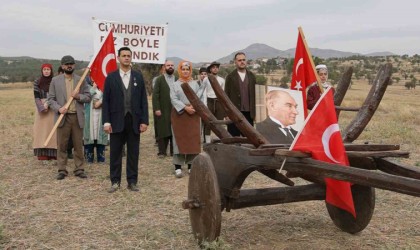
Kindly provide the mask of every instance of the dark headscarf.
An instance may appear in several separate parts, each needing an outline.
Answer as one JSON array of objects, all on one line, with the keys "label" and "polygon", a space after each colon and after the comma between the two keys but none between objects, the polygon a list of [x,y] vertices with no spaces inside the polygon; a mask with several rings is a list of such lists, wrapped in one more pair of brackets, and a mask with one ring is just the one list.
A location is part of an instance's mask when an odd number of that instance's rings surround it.
[{"label": "dark headscarf", "polygon": [[[53,69],[51,64],[42,64],[41,69],[41,78],[40,76],[38,83],[39,81],[39,88],[43,90],[44,92],[48,92],[51,81],[53,77]],[[51,72],[50,76],[47,77],[43,75],[43,69],[46,68],[46,67],[51,69]]]}]

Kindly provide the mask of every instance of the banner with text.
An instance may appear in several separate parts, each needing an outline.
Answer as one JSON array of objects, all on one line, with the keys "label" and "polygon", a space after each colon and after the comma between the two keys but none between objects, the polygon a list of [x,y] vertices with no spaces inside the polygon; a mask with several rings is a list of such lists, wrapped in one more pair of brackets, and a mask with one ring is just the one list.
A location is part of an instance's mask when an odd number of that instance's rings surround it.
[{"label": "banner with text", "polygon": [[167,38],[168,26],[167,24],[161,25],[143,24],[123,23],[112,21],[93,19],[94,51],[98,51],[101,43],[104,39],[109,29],[114,28],[113,34],[114,38],[115,51],[117,52],[120,47],[128,47],[133,51],[132,61],[141,63],[164,64],[166,57]]}]

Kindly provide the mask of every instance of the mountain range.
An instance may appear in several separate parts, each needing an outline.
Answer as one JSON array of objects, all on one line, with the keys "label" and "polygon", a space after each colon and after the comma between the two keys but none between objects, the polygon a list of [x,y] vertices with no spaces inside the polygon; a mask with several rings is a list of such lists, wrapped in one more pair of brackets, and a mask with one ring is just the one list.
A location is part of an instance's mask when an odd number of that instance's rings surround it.
[{"label": "mountain range", "polygon": [[[273,58],[278,57],[289,58],[293,58],[295,55],[295,48],[291,48],[286,50],[281,50],[277,49],[265,44],[259,43],[254,43],[243,49],[235,51],[228,55],[224,57],[215,60],[221,63],[229,63],[237,52],[241,51],[245,53],[248,59],[252,59],[253,60],[263,58]],[[373,53],[365,54],[328,49],[310,48],[311,54],[314,56],[325,59],[336,57],[341,58],[359,55],[362,56],[388,56],[397,55],[393,53],[385,51],[386,52],[377,52]],[[176,64],[183,59],[176,57],[171,57],[167,59],[172,60]],[[193,64],[199,66],[205,64],[205,63],[198,62]]]}]

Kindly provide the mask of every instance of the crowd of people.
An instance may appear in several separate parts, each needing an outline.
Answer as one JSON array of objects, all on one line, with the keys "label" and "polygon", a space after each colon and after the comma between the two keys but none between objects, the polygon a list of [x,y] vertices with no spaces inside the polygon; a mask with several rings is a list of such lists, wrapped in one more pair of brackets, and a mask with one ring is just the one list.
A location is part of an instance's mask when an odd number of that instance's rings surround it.
[{"label": "crowd of people", "polygon": [[[111,186],[107,192],[112,193],[120,189],[124,146],[126,145],[126,167],[127,189],[131,191],[139,191],[137,184],[141,133],[147,131],[149,123],[148,104],[145,83],[141,72],[132,69],[132,51],[127,47],[123,47],[118,50],[119,69],[108,74],[105,80],[103,92],[88,76],[84,79],[74,73],[75,59],[69,55],[62,57],[60,69],[63,73],[53,77],[53,67],[49,64],[42,64],[41,69],[41,77],[34,82],[34,96],[36,109],[33,144],[34,154],[38,160],[57,160],[58,172],[56,179],[63,180],[68,176],[67,163],[73,148],[74,169],[73,174],[80,178],[87,178],[84,168],[85,162],[94,164],[96,151],[96,162],[105,163],[105,147],[109,144],[110,157],[109,162]],[[155,126],[155,137],[158,147],[157,158],[164,158],[168,156],[168,149],[172,160],[175,176],[179,179],[190,172],[193,159],[201,152],[202,142],[211,142],[211,130],[204,125],[182,89],[182,85],[188,85],[197,96],[218,120],[229,119],[209,81],[208,75],[212,75],[234,105],[253,127],[256,113],[255,96],[256,77],[247,67],[246,54],[238,51],[234,57],[235,69],[227,75],[226,79],[218,75],[220,63],[214,61],[207,67],[200,67],[198,80],[193,80],[193,64],[188,61],[181,61],[177,66],[170,60],[166,61],[162,68],[161,74],[153,79],[152,107]],[[256,129],[272,143],[290,144],[298,133],[290,127],[296,123],[297,103],[289,93],[281,90],[274,90],[267,93],[265,99],[268,115],[266,119],[256,125]],[[321,91],[315,83],[308,91],[308,108],[312,108],[321,96]],[[328,87],[328,71],[326,65],[318,65],[316,69],[324,87]],[[226,127],[231,136],[241,136],[241,131],[232,123]],[[43,145],[57,120],[61,120],[56,131],[47,145]],[[182,165],[187,165],[187,169],[183,174]],[[178,79],[175,75],[175,66],[178,73]]]}]

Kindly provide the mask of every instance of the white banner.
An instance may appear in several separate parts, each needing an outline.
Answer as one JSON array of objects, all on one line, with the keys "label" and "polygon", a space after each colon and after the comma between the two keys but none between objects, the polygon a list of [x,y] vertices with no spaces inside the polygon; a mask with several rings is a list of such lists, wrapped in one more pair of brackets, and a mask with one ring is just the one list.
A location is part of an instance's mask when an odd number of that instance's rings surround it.
[{"label": "white banner", "polygon": [[100,20],[93,18],[94,52],[99,51],[102,40],[104,40],[109,29],[114,28],[113,34],[114,38],[115,51],[117,52],[120,47],[129,47],[132,51],[132,61],[141,63],[164,64],[166,56],[168,24],[160,25],[143,24],[123,23],[111,21]]}]

